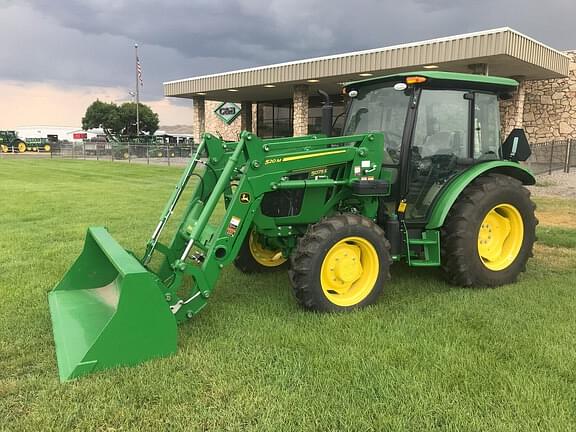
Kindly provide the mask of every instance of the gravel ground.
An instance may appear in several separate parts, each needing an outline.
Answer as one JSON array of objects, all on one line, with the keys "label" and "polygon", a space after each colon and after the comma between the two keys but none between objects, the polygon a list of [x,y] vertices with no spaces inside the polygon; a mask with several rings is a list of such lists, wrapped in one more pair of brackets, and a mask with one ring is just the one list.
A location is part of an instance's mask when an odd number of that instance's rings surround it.
[{"label": "gravel ground", "polygon": [[550,175],[544,174],[536,176],[537,180],[536,185],[529,188],[534,196],[560,196],[560,197],[576,199],[576,170],[570,173],[566,173],[559,171],[554,172]]}]

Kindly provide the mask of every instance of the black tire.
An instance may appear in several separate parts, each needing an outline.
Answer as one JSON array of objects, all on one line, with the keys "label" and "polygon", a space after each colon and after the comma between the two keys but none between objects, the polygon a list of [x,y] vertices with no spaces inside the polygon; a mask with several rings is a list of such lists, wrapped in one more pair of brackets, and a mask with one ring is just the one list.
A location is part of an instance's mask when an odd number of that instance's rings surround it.
[{"label": "black tire", "polygon": [[[371,220],[362,216],[350,214],[344,214],[328,218],[309,226],[307,232],[299,239],[298,244],[291,257],[291,269],[289,273],[295,296],[299,304],[308,309],[323,312],[337,312],[357,309],[374,303],[382,292],[384,284],[390,277],[389,268],[391,263],[390,252],[390,245],[386,238],[383,230]],[[366,285],[365,290],[369,290],[368,294],[353,304],[344,305],[335,303],[338,293],[327,294],[322,286],[321,275],[322,266],[334,246],[345,241],[349,237],[361,238],[372,246],[378,259],[376,278],[375,283]],[[367,267],[364,262],[363,270]]]},{"label": "black tire", "polygon": [[250,242],[256,241],[253,236],[253,232],[246,236],[246,237],[237,256],[234,261],[235,267],[244,273],[249,274],[274,272],[280,270],[284,270],[288,268],[289,264],[289,260],[278,260],[281,261],[278,265],[264,265],[256,260],[253,254]]},{"label": "black tire", "polygon": [[[493,173],[477,178],[464,190],[449,212],[442,230],[441,238],[442,252],[442,267],[450,283],[465,287],[493,287],[515,282],[521,272],[525,272],[528,259],[533,256],[533,245],[536,239],[535,229],[538,222],[534,214],[536,206],[530,199],[530,193],[520,181],[509,176]],[[480,256],[479,248],[480,230],[487,214],[498,206],[511,206],[516,209],[521,218],[523,226],[523,237],[518,252],[510,258],[510,263],[504,268],[495,270],[490,268]]]}]

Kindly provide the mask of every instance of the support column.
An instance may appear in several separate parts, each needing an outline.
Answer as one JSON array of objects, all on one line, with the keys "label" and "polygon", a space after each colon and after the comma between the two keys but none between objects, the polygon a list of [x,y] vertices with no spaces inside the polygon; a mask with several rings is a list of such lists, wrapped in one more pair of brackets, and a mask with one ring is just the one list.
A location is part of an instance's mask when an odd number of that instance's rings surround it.
[{"label": "support column", "polygon": [[526,90],[525,84],[523,80],[519,80],[519,84],[515,98],[515,119],[514,117],[515,128],[522,128],[523,126],[524,111],[525,93],[525,88]]},{"label": "support column", "polygon": [[241,101],[241,130],[245,130],[253,133],[253,129],[252,127],[253,123],[252,118],[252,101]]},{"label": "support column", "polygon": [[251,108],[252,112],[252,132],[257,133],[258,133],[258,125],[257,121],[258,117],[258,105],[257,103],[253,103]]},{"label": "support column", "polygon": [[297,136],[308,135],[309,100],[308,102],[308,85],[294,85],[293,102],[293,135]]},{"label": "support column", "polygon": [[192,100],[193,100],[193,116],[192,120],[193,134],[194,142],[198,144],[200,142],[202,134],[205,132],[205,100],[204,96],[194,96]]},{"label": "support column", "polygon": [[526,87],[524,81],[518,77],[514,77],[519,82],[519,86],[511,99],[502,101],[500,102],[501,120],[501,132],[503,141],[514,128],[523,128],[524,113],[525,91]]}]

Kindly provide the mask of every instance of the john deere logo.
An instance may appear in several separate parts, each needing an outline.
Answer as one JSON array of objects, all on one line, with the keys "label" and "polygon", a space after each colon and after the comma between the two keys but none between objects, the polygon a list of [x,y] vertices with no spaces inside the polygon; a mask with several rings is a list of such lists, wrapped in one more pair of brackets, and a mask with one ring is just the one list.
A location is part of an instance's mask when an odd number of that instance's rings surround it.
[{"label": "john deere logo", "polygon": [[251,198],[249,193],[241,193],[240,198],[239,197],[240,202],[246,204],[250,202]]},{"label": "john deere logo", "polygon": [[232,123],[236,117],[240,114],[241,108],[237,105],[231,102],[224,102],[219,106],[215,109],[214,113],[223,121],[228,124]]}]

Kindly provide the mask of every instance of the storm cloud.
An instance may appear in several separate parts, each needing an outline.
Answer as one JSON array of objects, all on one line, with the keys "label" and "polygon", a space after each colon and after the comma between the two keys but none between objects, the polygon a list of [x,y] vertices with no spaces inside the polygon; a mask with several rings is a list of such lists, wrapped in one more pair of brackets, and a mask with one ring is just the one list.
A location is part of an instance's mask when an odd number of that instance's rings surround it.
[{"label": "storm cloud", "polygon": [[133,44],[138,41],[144,77],[144,96],[161,97],[163,81],[309,57],[377,47],[504,26],[509,26],[559,49],[576,48],[576,33],[571,28],[576,5],[572,0],[479,1],[419,0],[392,1],[386,0],[329,1],[311,0],[168,0],[161,2],[146,0],[81,0],[60,1],[40,0],[0,1],[0,33],[4,42],[0,55],[2,70],[0,79],[54,83],[60,85],[106,86],[132,88],[134,84]]}]

